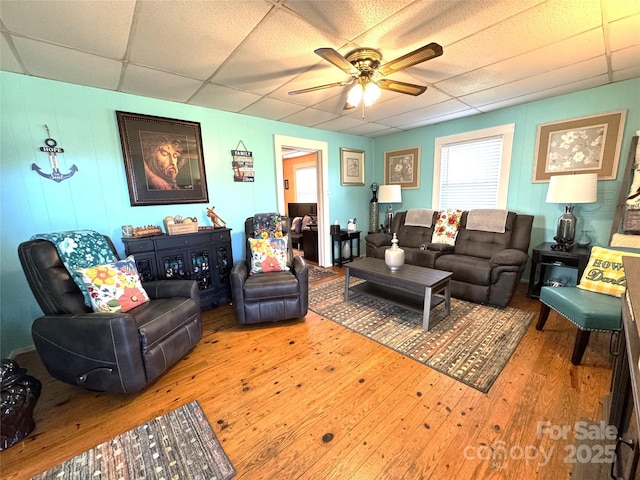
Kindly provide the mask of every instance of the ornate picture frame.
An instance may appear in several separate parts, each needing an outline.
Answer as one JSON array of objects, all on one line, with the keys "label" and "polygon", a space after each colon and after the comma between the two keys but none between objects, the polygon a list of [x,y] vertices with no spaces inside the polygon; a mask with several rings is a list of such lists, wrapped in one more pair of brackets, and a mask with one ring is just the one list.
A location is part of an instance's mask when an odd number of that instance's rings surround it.
[{"label": "ornate picture frame", "polygon": [[116,111],[117,120],[124,160],[131,205],[135,206],[198,203],[208,203],[208,197],[200,123],[161,117]]},{"label": "ornate picture frame", "polygon": [[341,185],[364,185],[365,159],[365,152],[361,150],[357,150],[345,148],[340,148],[341,168]]},{"label": "ornate picture frame", "polygon": [[421,148],[418,146],[409,148],[385,152],[384,157],[384,180],[386,185],[400,185],[404,189],[419,189]]},{"label": "ornate picture frame", "polygon": [[550,176],[577,173],[598,173],[598,180],[610,180],[616,178],[622,138],[626,114],[626,110],[619,110],[601,114],[581,117],[538,125],[533,175],[533,183],[549,182]]}]

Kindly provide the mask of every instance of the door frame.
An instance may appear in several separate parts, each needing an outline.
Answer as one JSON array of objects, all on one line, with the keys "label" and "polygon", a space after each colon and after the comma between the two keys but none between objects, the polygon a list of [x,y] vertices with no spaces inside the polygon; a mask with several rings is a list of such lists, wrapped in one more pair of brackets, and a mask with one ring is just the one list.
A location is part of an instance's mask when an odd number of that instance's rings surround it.
[{"label": "door frame", "polygon": [[276,170],[277,202],[279,214],[284,215],[286,211],[284,197],[284,183],[282,149],[283,147],[303,149],[316,154],[316,165],[318,173],[317,177],[318,181],[317,189],[318,193],[318,264],[323,267],[331,265],[329,244],[327,238],[330,220],[329,209],[328,164],[328,143],[314,140],[274,134],[274,141],[275,160]]}]

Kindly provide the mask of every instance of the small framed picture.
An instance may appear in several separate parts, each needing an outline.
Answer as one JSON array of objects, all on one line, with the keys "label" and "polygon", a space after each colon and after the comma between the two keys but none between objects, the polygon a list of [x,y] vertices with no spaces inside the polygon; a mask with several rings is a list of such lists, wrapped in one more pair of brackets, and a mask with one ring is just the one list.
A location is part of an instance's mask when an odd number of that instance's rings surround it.
[{"label": "small framed picture", "polygon": [[611,112],[538,125],[533,177],[533,183],[549,182],[550,176],[578,173],[597,173],[599,180],[616,179],[618,163],[625,120],[626,110]]},{"label": "small framed picture", "polygon": [[365,155],[365,151],[342,148],[340,149],[341,163],[341,185],[364,185]]},{"label": "small framed picture", "polygon": [[419,188],[420,148],[419,146],[410,148],[385,152],[384,163],[384,174],[385,184],[390,185],[400,185],[404,189],[415,189]]}]

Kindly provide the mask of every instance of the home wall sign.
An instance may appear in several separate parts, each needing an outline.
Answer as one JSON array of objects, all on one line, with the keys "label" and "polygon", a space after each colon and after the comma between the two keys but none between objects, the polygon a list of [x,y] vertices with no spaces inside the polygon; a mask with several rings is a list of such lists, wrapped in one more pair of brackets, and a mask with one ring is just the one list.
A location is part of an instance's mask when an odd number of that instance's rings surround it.
[{"label": "home wall sign", "polygon": [[[234,182],[254,182],[254,162],[251,150],[247,152],[246,147],[242,141],[240,141],[235,150],[231,150],[231,154],[233,158],[232,162],[232,166],[234,173]],[[241,150],[239,149],[241,145],[245,150]]]},{"label": "home wall sign", "polygon": [[64,174],[60,172],[56,154],[64,153],[64,149],[57,146],[57,143],[51,136],[48,126],[44,124],[48,137],[44,141],[45,146],[39,148],[40,151],[48,154],[49,156],[52,172],[48,174],[43,172],[41,168],[36,163],[32,163],[31,169],[41,176],[52,180],[58,183],[73,176],[78,170],[77,166],[75,164],[71,166],[69,173]]}]

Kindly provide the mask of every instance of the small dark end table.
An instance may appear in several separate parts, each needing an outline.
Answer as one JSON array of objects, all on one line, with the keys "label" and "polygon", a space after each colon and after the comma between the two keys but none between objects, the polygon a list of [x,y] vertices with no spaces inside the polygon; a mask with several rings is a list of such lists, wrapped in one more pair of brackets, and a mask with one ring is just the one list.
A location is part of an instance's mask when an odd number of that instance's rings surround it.
[{"label": "small dark end table", "polygon": [[560,267],[569,268],[577,270],[577,281],[578,283],[588,263],[591,248],[574,246],[572,250],[568,251],[553,250],[551,247],[556,244],[552,242],[545,242],[535,247],[532,251],[532,261],[528,289],[528,297],[533,298],[539,298],[541,288],[546,280],[546,271],[547,267]]},{"label": "small dark end table", "polygon": [[[332,265],[342,267],[343,263],[347,263],[352,261],[360,256],[360,231],[355,231],[341,230],[335,233],[331,233],[332,242],[331,255]],[[342,241],[346,241],[350,242],[350,257],[346,259],[343,258],[342,253]],[[338,258],[336,259],[335,257],[336,247],[338,251]],[[355,251],[354,248],[354,240],[355,242]]]}]

